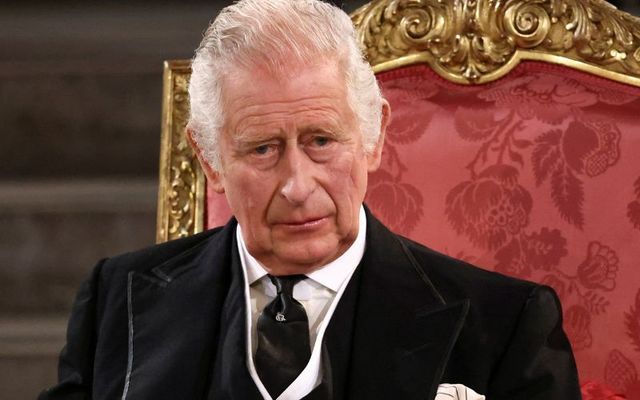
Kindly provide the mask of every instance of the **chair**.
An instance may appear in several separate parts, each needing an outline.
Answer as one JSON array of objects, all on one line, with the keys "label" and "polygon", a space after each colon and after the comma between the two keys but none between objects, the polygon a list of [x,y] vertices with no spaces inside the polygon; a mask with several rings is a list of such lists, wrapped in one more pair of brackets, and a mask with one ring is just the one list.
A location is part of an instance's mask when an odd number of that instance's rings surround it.
[{"label": "chair", "polygon": [[[351,14],[359,36],[393,111],[392,123],[387,134],[382,168],[371,175],[366,202],[375,214],[392,229],[444,253],[502,273],[547,284],[555,289],[563,303],[564,323],[575,353],[586,399],[607,398],[603,393],[637,396],[640,390],[640,207],[640,19],[619,11],[602,0],[394,0],[379,0],[367,4]],[[225,223],[231,214],[223,197],[207,191],[204,177],[183,136],[188,110],[187,88],[190,70],[188,61],[170,61],[165,64],[162,148],[158,216],[158,241],[182,237]]]}]

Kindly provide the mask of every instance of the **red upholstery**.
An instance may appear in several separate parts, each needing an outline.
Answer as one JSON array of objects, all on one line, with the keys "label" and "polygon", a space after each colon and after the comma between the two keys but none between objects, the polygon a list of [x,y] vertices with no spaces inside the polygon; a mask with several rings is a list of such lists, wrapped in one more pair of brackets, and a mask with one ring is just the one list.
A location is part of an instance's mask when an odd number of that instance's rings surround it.
[{"label": "red upholstery", "polygon": [[[426,66],[407,67],[378,75],[392,108],[392,122],[388,132],[381,169],[371,175],[366,202],[375,214],[392,229],[438,250],[488,269],[554,286],[564,306],[564,325],[574,348],[582,381],[591,380],[608,385],[612,393],[625,394],[628,399],[640,399],[640,89],[558,66],[526,61],[500,81],[480,86],[458,86],[442,79]],[[222,197],[209,195],[208,227],[223,224],[230,214]],[[584,390],[595,390],[596,383],[587,383]]]},{"label": "red upholstery", "polygon": [[387,225],[440,251],[507,274],[548,284],[556,289],[564,306],[565,328],[572,342],[582,378],[606,383],[616,392],[640,399],[640,221],[640,90],[558,66],[532,62],[522,64],[506,78],[488,85],[469,87],[448,83],[425,67],[410,67],[381,74],[379,78],[392,107],[393,120],[388,133],[382,170],[372,175],[366,202]]},{"label": "red upholstery", "polygon": [[581,391],[583,400],[623,400],[627,398],[623,396],[615,393],[611,389],[600,383],[589,381],[584,383],[581,387]]}]

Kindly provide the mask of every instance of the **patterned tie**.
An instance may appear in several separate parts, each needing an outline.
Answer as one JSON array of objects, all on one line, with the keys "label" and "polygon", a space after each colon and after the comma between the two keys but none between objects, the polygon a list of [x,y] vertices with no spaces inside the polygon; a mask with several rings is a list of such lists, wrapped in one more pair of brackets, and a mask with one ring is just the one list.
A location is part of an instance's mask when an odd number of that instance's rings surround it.
[{"label": "patterned tie", "polygon": [[274,276],[268,275],[278,291],[273,301],[266,305],[257,322],[257,329],[258,343],[255,358],[255,366],[260,379],[274,400],[295,380],[305,367],[310,357],[310,344],[308,319],[303,305],[294,299],[292,295],[294,285],[306,277],[304,275]]}]

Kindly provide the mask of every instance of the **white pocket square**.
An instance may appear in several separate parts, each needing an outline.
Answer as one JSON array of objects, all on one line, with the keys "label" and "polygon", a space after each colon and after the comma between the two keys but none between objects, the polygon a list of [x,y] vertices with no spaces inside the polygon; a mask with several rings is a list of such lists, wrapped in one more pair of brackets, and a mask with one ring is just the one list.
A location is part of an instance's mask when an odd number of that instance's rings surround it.
[{"label": "white pocket square", "polygon": [[473,390],[461,384],[452,384],[444,383],[439,385],[435,399],[436,400],[485,400],[485,396],[477,393]]}]

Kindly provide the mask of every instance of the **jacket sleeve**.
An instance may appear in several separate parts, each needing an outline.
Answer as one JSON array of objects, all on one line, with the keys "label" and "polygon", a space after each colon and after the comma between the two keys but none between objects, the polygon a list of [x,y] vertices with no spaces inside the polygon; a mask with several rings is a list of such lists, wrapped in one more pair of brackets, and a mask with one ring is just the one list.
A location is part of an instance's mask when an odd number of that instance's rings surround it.
[{"label": "jacket sleeve", "polygon": [[103,265],[106,260],[102,260],[97,264],[89,278],[82,284],[77,294],[72,310],[67,330],[67,342],[60,355],[58,370],[58,383],[52,387],[42,392],[38,398],[40,400],[88,400],[92,398],[91,394],[93,378],[93,368],[97,334],[96,330],[99,277]]},{"label": "jacket sleeve", "polygon": [[487,398],[493,400],[577,400],[581,399],[576,367],[570,344],[562,328],[562,313],[560,303],[554,291],[547,286],[537,286],[532,291],[524,306],[515,329],[500,361],[493,374]]}]

